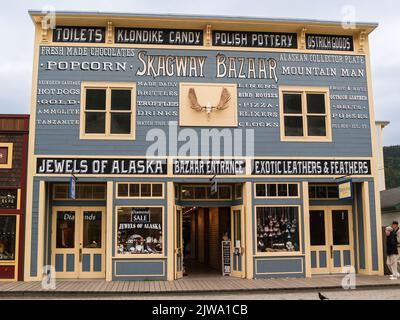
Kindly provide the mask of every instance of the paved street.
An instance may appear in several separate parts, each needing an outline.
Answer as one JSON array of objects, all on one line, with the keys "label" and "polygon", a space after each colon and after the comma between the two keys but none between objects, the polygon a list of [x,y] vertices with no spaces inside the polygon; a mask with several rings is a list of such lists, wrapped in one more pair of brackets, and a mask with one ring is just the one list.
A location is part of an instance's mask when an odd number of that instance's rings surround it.
[{"label": "paved street", "polygon": [[[57,299],[66,300],[72,299],[101,300],[180,300],[319,300],[318,295],[318,291],[286,291],[284,292],[268,292],[262,293],[242,292],[214,294],[193,294],[189,295],[179,294],[136,294],[138,293],[115,295],[99,295],[87,294],[65,295],[38,295],[33,294],[21,295],[13,295],[11,292],[9,296],[2,296],[0,299],[7,299],[11,300],[18,299],[26,299],[49,300]],[[331,300],[400,300],[400,289],[387,287],[375,289],[365,289],[348,291],[340,290],[332,290],[322,291],[323,294]]]}]

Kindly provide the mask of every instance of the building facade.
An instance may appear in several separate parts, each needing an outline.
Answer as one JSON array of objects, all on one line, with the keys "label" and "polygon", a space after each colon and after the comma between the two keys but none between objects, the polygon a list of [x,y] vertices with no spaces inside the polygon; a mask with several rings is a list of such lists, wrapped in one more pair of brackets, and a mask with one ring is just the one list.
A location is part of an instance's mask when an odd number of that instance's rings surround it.
[{"label": "building facade", "polygon": [[14,281],[23,279],[24,243],[25,207],[27,165],[28,149],[29,115],[0,115],[0,281]]},{"label": "building facade", "polygon": [[103,278],[108,281],[129,280],[172,280],[200,272],[215,272],[241,278],[301,277],[342,272],[344,266],[353,266],[359,274],[383,274],[377,154],[373,147],[376,139],[368,36],[378,25],[362,22],[349,29],[336,22],[193,16],[57,12],[55,22],[41,12],[30,12],[35,26],[34,64],[25,253],[25,280],[40,280],[51,267],[58,278]]}]

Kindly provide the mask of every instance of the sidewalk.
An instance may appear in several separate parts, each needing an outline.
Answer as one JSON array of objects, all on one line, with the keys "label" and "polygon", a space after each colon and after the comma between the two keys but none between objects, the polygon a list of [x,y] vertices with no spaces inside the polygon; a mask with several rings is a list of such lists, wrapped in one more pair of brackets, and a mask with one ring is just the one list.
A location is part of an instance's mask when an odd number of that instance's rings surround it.
[{"label": "sidewalk", "polygon": [[[320,290],[341,289],[342,276],[320,276],[309,279],[273,279],[259,280],[237,279],[226,277],[186,278],[175,281],[133,281],[107,282],[103,280],[57,280],[56,290],[43,290],[40,282],[0,282],[0,297],[6,298],[9,295],[44,295],[89,294],[115,295],[124,294],[136,294],[134,293],[148,294],[152,293],[159,294],[227,293],[228,292],[272,292],[302,290]],[[396,287],[400,288],[400,280],[392,281],[388,277],[372,276],[357,276],[356,281],[356,285],[357,289],[363,289],[385,287]]]}]

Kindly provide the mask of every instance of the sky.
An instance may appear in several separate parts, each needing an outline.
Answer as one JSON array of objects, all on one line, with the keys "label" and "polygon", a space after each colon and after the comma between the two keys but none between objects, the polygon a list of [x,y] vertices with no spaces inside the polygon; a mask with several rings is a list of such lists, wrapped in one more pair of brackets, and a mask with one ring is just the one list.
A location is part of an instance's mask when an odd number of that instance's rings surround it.
[{"label": "sky", "polygon": [[33,41],[34,31],[32,22],[27,11],[31,9],[41,10],[47,6],[52,6],[57,10],[73,10],[165,14],[193,14],[216,15],[245,16],[275,18],[296,18],[334,20],[343,21],[349,14],[349,8],[354,8],[355,20],[365,22],[377,22],[381,25],[370,37],[375,114],[376,120],[387,120],[392,123],[384,130],[383,139],[384,145],[400,145],[400,114],[397,110],[400,103],[400,22],[398,14],[400,10],[400,1],[390,0],[352,0],[331,0],[327,1],[293,0],[262,1],[258,0],[204,0],[200,1],[180,0],[78,0],[14,0],[7,1],[0,12],[0,29],[3,46],[0,50],[0,113],[29,113],[32,81],[33,49]]}]

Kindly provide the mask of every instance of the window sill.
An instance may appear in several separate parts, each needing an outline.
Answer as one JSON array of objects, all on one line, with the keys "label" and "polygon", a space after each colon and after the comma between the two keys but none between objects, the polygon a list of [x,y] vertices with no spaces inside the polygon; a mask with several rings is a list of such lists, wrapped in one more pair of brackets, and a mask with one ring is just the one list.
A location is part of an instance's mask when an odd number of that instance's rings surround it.
[{"label": "window sill", "polygon": [[163,254],[132,254],[120,255],[121,254],[113,256],[114,261],[115,260],[120,259],[118,260],[123,260],[142,259],[166,259],[167,257]]},{"label": "window sill", "polygon": [[258,253],[254,255],[255,258],[278,257],[303,257],[306,255],[300,252],[272,252],[270,253]]}]

